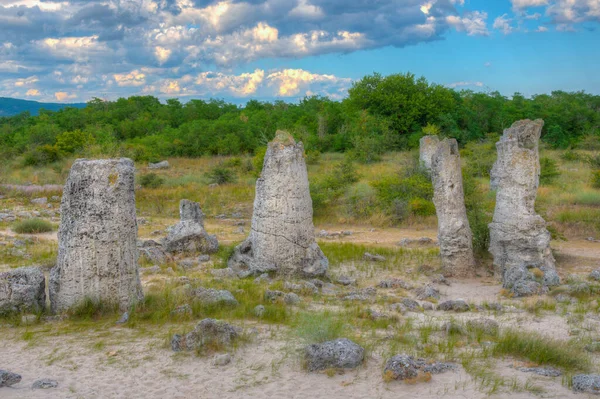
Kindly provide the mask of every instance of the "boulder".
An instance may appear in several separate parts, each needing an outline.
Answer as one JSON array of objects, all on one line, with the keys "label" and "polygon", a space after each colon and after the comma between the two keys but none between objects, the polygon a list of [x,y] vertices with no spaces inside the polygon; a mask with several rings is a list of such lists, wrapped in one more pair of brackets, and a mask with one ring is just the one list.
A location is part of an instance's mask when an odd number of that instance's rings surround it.
[{"label": "boulder", "polygon": [[45,278],[43,271],[37,267],[23,267],[0,273],[0,314],[14,312],[37,312],[42,310],[46,307]]},{"label": "boulder", "polygon": [[218,251],[218,241],[216,235],[209,235],[204,228],[204,215],[199,204],[185,199],[180,201],[180,222],[174,226],[169,228],[167,237],[163,241],[163,246],[168,253],[187,253],[192,252],[213,253]]},{"label": "boulder", "polygon": [[390,379],[398,380],[402,380],[409,379],[417,377],[418,373],[418,366],[415,360],[412,356],[404,355],[396,355],[389,359],[386,363],[383,371],[385,378]]},{"label": "boulder", "polygon": [[572,387],[573,391],[597,395],[600,395],[600,375],[596,374],[592,374],[588,375],[584,374],[581,374],[573,376],[572,381]]},{"label": "boulder", "polygon": [[208,305],[221,304],[229,306],[237,306],[239,303],[232,294],[232,293],[226,290],[219,290],[213,289],[199,288],[193,291],[193,296],[197,299],[202,303]]},{"label": "boulder", "polygon": [[330,263],[317,244],[314,231],[312,201],[310,195],[303,143],[298,143],[286,132],[278,131],[277,135],[267,148],[261,176],[256,182],[256,193],[250,233],[245,241],[237,246],[227,264],[241,277],[259,275],[266,272],[276,272],[282,275],[297,275],[303,277],[312,277],[324,275]]},{"label": "boulder", "polygon": [[229,346],[241,335],[241,328],[233,326],[225,322],[213,319],[205,319],[200,321],[193,331],[182,336],[177,334],[172,337],[171,346],[173,351],[191,351],[199,349],[205,346]]},{"label": "boulder", "polygon": [[138,269],[137,230],[134,183],[134,163],[128,158],[107,160],[93,160],[79,159],[73,165],[63,191],[61,206],[61,220],[58,235],[59,244],[57,264],[51,271],[49,289],[52,310],[56,312],[64,311],[88,299],[110,303],[118,304],[122,310],[126,310],[143,298]]},{"label": "boulder", "polygon": [[446,311],[465,312],[470,310],[470,306],[463,300],[461,299],[457,299],[459,300],[451,300],[440,303],[437,307],[437,310]]},{"label": "boulder", "polygon": [[20,382],[22,378],[21,375],[5,370],[0,370],[0,388],[3,387],[8,387],[16,384]]},{"label": "boulder", "polygon": [[538,144],[544,122],[540,120],[533,121],[525,120],[514,123],[511,128],[505,130],[500,140],[496,145],[498,156],[491,173],[492,179],[492,187],[497,190],[495,213],[490,227],[490,251],[493,255],[496,274],[502,278],[504,288],[508,289],[518,296],[532,295],[542,292],[548,287],[561,284],[555,268],[555,261],[550,248],[550,234],[547,229],[545,221],[535,211],[535,200],[539,184],[540,168]]},{"label": "boulder", "polygon": [[421,300],[425,300],[429,298],[438,299],[440,299],[440,294],[439,290],[428,284],[424,286],[416,289],[415,292],[417,299]]},{"label": "boulder", "polygon": [[305,348],[305,358],[308,371],[316,371],[331,368],[350,369],[358,367],[362,362],[364,358],[364,348],[346,338],[310,345]]},{"label": "boulder", "polygon": [[446,139],[439,143],[432,159],[431,172],[434,190],[434,196],[433,201],[435,205],[438,222],[438,238],[443,272],[444,276],[463,277],[475,276],[475,262],[473,253],[472,234],[467,216],[464,199],[464,195],[460,156],[457,141],[453,139]]},{"label": "boulder", "polygon": [[420,164],[428,170],[431,170],[433,157],[438,147],[439,141],[439,137],[435,135],[430,135],[420,138]]},{"label": "boulder", "polygon": [[363,256],[363,259],[367,261],[382,262],[386,261],[386,259],[384,256],[376,254],[372,254],[368,252],[365,252]]},{"label": "boulder", "polygon": [[48,379],[42,379],[35,381],[32,385],[32,389],[49,389],[58,387],[58,383],[56,380]]},{"label": "boulder", "polygon": [[167,169],[170,167],[169,162],[165,160],[157,163],[149,163],[148,168],[149,169],[155,170],[158,169]]},{"label": "boulder", "polygon": [[166,264],[170,260],[170,256],[166,253],[161,244],[153,240],[146,240],[141,242],[138,248],[140,256],[140,259],[144,258],[149,262],[157,265]]}]

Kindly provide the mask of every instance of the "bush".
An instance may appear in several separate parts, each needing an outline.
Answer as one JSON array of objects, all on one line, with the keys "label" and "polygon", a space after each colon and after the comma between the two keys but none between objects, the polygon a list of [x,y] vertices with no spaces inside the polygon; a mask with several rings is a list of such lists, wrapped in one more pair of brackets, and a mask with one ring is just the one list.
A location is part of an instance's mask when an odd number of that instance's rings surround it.
[{"label": "bush", "polygon": [[587,159],[588,164],[593,168],[596,169],[600,169],[600,154],[594,154],[596,155],[589,156]]},{"label": "bush", "polygon": [[46,145],[42,145],[30,151],[25,154],[23,162],[25,166],[37,166],[46,165],[57,161],[61,159],[61,154],[59,150],[56,146]]},{"label": "bush", "polygon": [[553,183],[560,174],[556,161],[546,157],[540,159],[541,172],[540,170],[540,184],[548,185]]},{"label": "bush", "polygon": [[570,149],[564,152],[560,155],[561,159],[568,162],[573,162],[580,161],[582,158],[580,154]]},{"label": "bush", "polygon": [[487,254],[490,241],[490,237],[488,224],[492,221],[491,213],[487,212],[485,207],[486,201],[484,194],[478,185],[474,177],[469,174],[463,174],[463,184],[465,200],[465,205],[469,222],[473,237],[473,248],[475,252],[480,255]]},{"label": "bush", "polygon": [[599,189],[600,189],[600,170],[594,170],[596,171],[592,171],[591,183],[592,187]]},{"label": "bush", "polygon": [[18,223],[14,225],[12,229],[15,233],[22,234],[36,234],[50,232],[54,229],[51,223],[47,221],[40,219],[36,218],[32,218]]},{"label": "bush", "polygon": [[257,149],[256,149],[254,157],[252,158],[252,162],[255,176],[260,176],[263,166],[267,148],[265,147],[261,147]]},{"label": "bush", "polygon": [[164,179],[164,178],[154,173],[150,173],[145,175],[140,176],[139,181],[140,185],[145,188],[157,188],[163,185],[165,180]]},{"label": "bush", "polygon": [[376,196],[372,187],[365,183],[360,183],[349,188],[345,200],[346,210],[349,215],[358,218],[367,218],[372,215],[376,207]]},{"label": "bush", "polygon": [[409,208],[411,213],[416,216],[432,216],[436,214],[436,210],[435,206],[432,201],[426,200],[422,198],[415,198],[409,201]]},{"label": "bush", "polygon": [[210,184],[216,184],[220,185],[223,184],[232,183],[236,181],[237,177],[234,171],[223,166],[219,165],[216,166],[210,171],[206,175],[209,180]]}]

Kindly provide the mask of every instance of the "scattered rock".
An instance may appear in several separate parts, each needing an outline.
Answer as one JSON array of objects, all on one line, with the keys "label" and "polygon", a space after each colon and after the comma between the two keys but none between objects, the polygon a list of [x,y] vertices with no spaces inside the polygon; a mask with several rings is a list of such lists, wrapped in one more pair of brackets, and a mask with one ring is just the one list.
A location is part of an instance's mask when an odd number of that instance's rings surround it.
[{"label": "scattered rock", "polygon": [[580,392],[598,395],[600,395],[600,375],[596,374],[584,375],[586,374],[581,374],[573,376],[572,381],[572,389],[576,392]]},{"label": "scattered rock", "polygon": [[63,191],[61,207],[61,219],[58,234],[58,254],[57,263],[50,273],[49,290],[52,312],[62,312],[88,298],[99,301],[118,304],[123,311],[144,298],[138,270],[137,229],[134,184],[134,164],[131,159],[120,159],[94,160],[78,159],[73,165]]},{"label": "scattered rock", "polygon": [[284,295],[284,302],[289,305],[295,305],[299,304],[301,300],[299,296],[297,294],[293,293],[288,293]]},{"label": "scattered rock", "polygon": [[415,361],[419,369],[426,373],[437,374],[445,373],[445,372],[457,369],[457,365],[453,363],[438,362],[428,363],[423,359],[418,359]]},{"label": "scattered rock", "polygon": [[337,279],[337,283],[338,283],[345,286],[354,285],[356,284],[356,279],[348,276],[341,276]]},{"label": "scattered rock", "polygon": [[546,223],[535,211],[535,199],[539,184],[540,168],[538,144],[544,122],[540,120],[533,121],[526,120],[515,122],[511,128],[505,130],[503,135],[497,144],[498,158],[491,172],[492,188],[497,190],[496,206],[493,221],[489,226],[490,232],[490,251],[494,258],[494,265],[497,275],[502,277],[504,288],[511,290],[517,296],[527,296],[545,292],[547,287],[559,285],[560,280],[555,268],[555,261],[550,248],[551,236],[546,227]]},{"label": "scattered rock", "polygon": [[432,286],[428,284],[424,286],[416,289],[415,291],[416,297],[420,300],[425,300],[431,298],[436,299],[436,300],[440,299],[440,294],[438,290]]},{"label": "scattered rock", "polygon": [[16,384],[20,382],[22,378],[21,375],[4,370],[0,370],[0,387],[8,387]]},{"label": "scattered rock", "polygon": [[401,302],[409,311],[414,311],[419,310],[420,307],[418,302],[412,299],[408,298],[403,298],[402,297]]},{"label": "scattered rock", "polygon": [[57,388],[59,383],[55,380],[49,379],[42,379],[35,381],[32,385],[32,389],[46,389]]},{"label": "scattered rock", "polygon": [[[321,294],[327,296],[333,296],[337,295],[338,291],[338,289],[334,284],[330,283],[321,283]],[[315,280],[310,280],[314,283]]]},{"label": "scattered rock", "polygon": [[205,263],[210,261],[210,255],[206,254],[205,254],[198,256],[198,262],[201,263]]},{"label": "scattered rock", "polygon": [[399,313],[403,314],[407,312],[407,309],[405,305],[401,303],[394,303],[389,306],[390,309]]},{"label": "scattered rock", "polygon": [[305,348],[305,356],[308,371],[324,370],[330,368],[350,369],[358,367],[362,362],[364,358],[364,350],[365,349],[348,339],[344,338],[331,341],[310,345]]},{"label": "scattered rock", "polygon": [[380,281],[378,285],[379,288],[400,288],[408,290],[412,289],[412,286],[408,283],[400,279],[396,278],[390,278],[392,279],[388,279]]},{"label": "scattered rock", "polygon": [[312,277],[324,275],[328,268],[329,262],[315,240],[313,220],[313,211],[303,147],[302,143],[295,143],[294,139],[286,132],[278,131],[276,137],[268,146],[261,175],[256,184],[256,193],[250,234],[244,242],[236,247],[233,255],[227,263],[240,277],[244,277],[273,271],[285,275],[299,275],[305,277]]},{"label": "scattered rock", "polygon": [[140,255],[140,259],[146,259],[147,261],[157,265],[166,264],[170,260],[170,256],[165,252],[161,244],[153,240],[145,240],[139,244],[138,248]]},{"label": "scattered rock", "polygon": [[479,319],[475,319],[467,321],[467,327],[472,330],[477,330],[482,332],[485,334],[493,336],[497,335],[499,330],[499,323],[493,319],[485,318],[481,318]]},{"label": "scattered rock", "polygon": [[204,304],[208,305],[219,304],[230,306],[235,306],[240,305],[231,292],[224,290],[208,289],[200,287],[193,291],[193,296],[199,300]]},{"label": "scattered rock", "polygon": [[33,204],[40,205],[46,205],[48,202],[48,198],[46,197],[41,197],[39,198],[35,198],[31,200],[32,205]]},{"label": "scattered rock", "polygon": [[363,256],[363,259],[367,261],[382,262],[386,261],[386,259],[384,256],[375,254],[372,254],[368,252],[365,252]]},{"label": "scattered rock", "polygon": [[254,309],[254,313],[256,317],[262,318],[264,315],[266,310],[264,306],[262,305],[257,305]]},{"label": "scattered rock", "polygon": [[0,273],[0,313],[18,312],[31,311],[36,312],[45,308],[46,297],[45,290],[45,277],[43,271],[37,267],[23,267]]},{"label": "scattered rock", "polygon": [[560,370],[550,367],[532,367],[534,368],[520,367],[522,368],[517,368],[517,370],[528,373],[532,373],[548,377],[557,377],[562,375],[562,372]]},{"label": "scattered rock", "polygon": [[145,275],[148,275],[160,273],[162,269],[159,266],[155,265],[154,266],[146,268],[141,268],[139,272]]},{"label": "scattered rock", "polygon": [[183,336],[175,334],[171,341],[171,346],[173,351],[192,351],[207,345],[229,346],[234,340],[238,338],[241,332],[240,328],[231,325],[225,322],[212,319],[204,319],[197,325],[193,331]]},{"label": "scattered rock", "polygon": [[438,274],[431,277],[431,282],[437,284],[443,284],[449,286],[450,286],[450,282],[447,279],[443,274]]},{"label": "scattered rock", "polygon": [[185,304],[180,306],[179,306],[170,312],[172,316],[173,315],[192,315],[193,312],[191,307],[189,304]]},{"label": "scattered rock", "polygon": [[218,366],[224,366],[230,363],[232,359],[231,355],[227,353],[226,354],[216,355],[213,360],[213,365]]},{"label": "scattered rock", "polygon": [[198,262],[197,259],[193,258],[187,258],[181,260],[177,262],[177,266],[181,269],[185,271],[192,269],[198,266]]},{"label": "scattered rock", "polygon": [[209,235],[204,228],[204,215],[198,203],[183,199],[180,203],[180,222],[170,228],[167,237],[163,240],[163,245],[166,251],[170,253],[180,253],[193,252],[212,253],[218,251],[218,241],[216,235]]},{"label": "scattered rock", "polygon": [[600,269],[596,269],[590,273],[589,278],[593,280],[600,281]]},{"label": "scattered rock", "polygon": [[273,302],[280,298],[284,297],[285,293],[281,291],[273,290],[266,290],[265,293],[265,299]]},{"label": "scattered rock", "polygon": [[149,169],[155,170],[158,169],[167,169],[170,167],[169,162],[165,160],[157,163],[149,163],[148,168]]},{"label": "scattered rock", "polygon": [[[256,284],[259,284],[263,282],[265,282],[269,283],[271,280],[271,279],[268,273],[263,273],[254,280],[255,285]],[[230,270],[232,270],[231,268]]]},{"label": "scattered rock", "polygon": [[470,306],[463,300],[461,299],[457,299],[459,300],[451,300],[443,302],[437,306],[437,310],[447,311],[464,312],[468,311],[470,310]]},{"label": "scattered rock", "polygon": [[214,277],[223,278],[233,278],[238,276],[236,274],[232,269],[228,268],[225,268],[221,269],[211,269],[210,272]]},{"label": "scattered rock", "polygon": [[421,303],[421,308],[426,311],[430,311],[435,309],[435,307],[433,303],[426,301],[425,301]]},{"label": "scattered rock", "polygon": [[403,354],[394,356],[387,361],[384,368],[384,375],[386,379],[402,380],[409,379],[417,377],[418,373],[418,368],[413,357]]}]

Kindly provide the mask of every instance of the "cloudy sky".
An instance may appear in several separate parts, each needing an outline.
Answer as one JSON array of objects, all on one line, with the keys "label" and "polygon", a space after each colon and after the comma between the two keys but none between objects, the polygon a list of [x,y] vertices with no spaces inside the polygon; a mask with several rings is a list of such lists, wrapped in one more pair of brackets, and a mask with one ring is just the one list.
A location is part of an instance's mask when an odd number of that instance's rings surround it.
[{"label": "cloudy sky", "polygon": [[62,102],[83,102],[95,97],[111,99],[138,94],[149,94],[162,98],[178,97],[182,99],[215,97],[240,102],[250,98],[294,100],[314,93],[342,99],[352,81],[374,72],[385,74],[410,71],[431,81],[453,87],[480,90],[498,90],[507,96],[517,91],[528,95],[556,90],[584,90],[600,95],[600,0],[198,0],[0,0],[0,96]]}]

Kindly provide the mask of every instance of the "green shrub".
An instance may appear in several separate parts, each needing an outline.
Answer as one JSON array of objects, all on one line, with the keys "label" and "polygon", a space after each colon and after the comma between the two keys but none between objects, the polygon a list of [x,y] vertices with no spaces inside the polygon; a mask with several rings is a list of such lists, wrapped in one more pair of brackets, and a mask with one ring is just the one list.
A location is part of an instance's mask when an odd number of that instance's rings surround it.
[{"label": "green shrub", "polygon": [[426,200],[422,198],[413,198],[409,203],[409,208],[411,213],[416,216],[431,216],[436,214],[436,210],[435,206],[432,201]]},{"label": "green shrub", "polygon": [[301,340],[308,344],[320,343],[336,339],[341,337],[345,329],[345,323],[343,318],[336,314],[326,311],[322,313],[301,313],[294,324],[295,332]]},{"label": "green shrub", "polygon": [[600,170],[594,170],[596,171],[592,171],[591,182],[592,187],[600,189]]},{"label": "green shrub", "polygon": [[229,159],[223,163],[223,166],[227,168],[237,168],[242,166],[242,159],[239,157],[234,157]]},{"label": "green shrub", "polygon": [[232,183],[236,181],[237,177],[234,171],[230,169],[223,166],[218,165],[211,169],[206,175],[209,180],[210,184],[216,184],[220,185],[223,184]]},{"label": "green shrub", "polygon": [[487,254],[490,241],[489,224],[492,220],[492,214],[486,211],[486,199],[484,194],[478,185],[476,179],[471,175],[467,173],[463,173],[463,186],[465,198],[465,205],[469,222],[473,237],[473,248],[476,254],[482,255]]},{"label": "green shrub", "polygon": [[22,221],[18,223],[13,226],[13,231],[19,234],[36,234],[50,232],[54,229],[51,223],[42,219],[34,218]]},{"label": "green shrub", "polygon": [[257,178],[261,174],[267,149],[266,147],[261,147],[257,149],[256,148],[254,157],[252,158],[252,162],[254,169],[254,173]]},{"label": "green shrub", "polygon": [[490,172],[497,158],[495,143],[491,141],[479,142],[470,142],[466,144],[464,149],[461,152],[461,157],[466,160],[467,167],[464,174],[473,175],[471,176],[486,178],[490,177]]},{"label": "green shrub", "polygon": [[321,154],[319,150],[314,149],[306,152],[306,160],[307,164],[316,164],[320,161]]},{"label": "green shrub", "polygon": [[560,174],[556,161],[546,157],[540,158],[540,164],[541,168],[540,173],[540,184],[548,185],[553,183]]},{"label": "green shrub", "polygon": [[382,155],[386,150],[381,137],[369,136],[355,136],[352,141],[354,148],[349,153],[353,158],[362,163],[367,164],[376,162],[380,160]]},{"label": "green shrub", "polygon": [[600,169],[600,154],[596,154],[594,155],[588,156],[587,159],[588,164],[594,169]]},{"label": "green shrub", "polygon": [[164,178],[154,173],[151,173],[140,176],[139,181],[140,185],[145,188],[157,188],[163,185],[165,180]]},{"label": "green shrub", "polygon": [[49,164],[57,161],[61,159],[61,154],[59,150],[56,146],[48,145],[42,145],[32,150],[27,152],[24,156],[23,162],[25,166],[40,166]]},{"label": "green shrub", "polygon": [[574,162],[579,161],[583,158],[582,157],[579,153],[570,149],[565,151],[560,155],[560,156],[562,160],[569,162]]},{"label": "green shrub", "polygon": [[366,218],[372,215],[376,208],[377,202],[375,192],[372,187],[365,183],[359,183],[349,188],[345,198],[346,212],[350,215],[357,218]]}]

